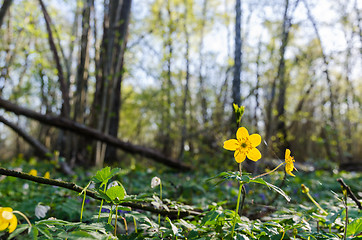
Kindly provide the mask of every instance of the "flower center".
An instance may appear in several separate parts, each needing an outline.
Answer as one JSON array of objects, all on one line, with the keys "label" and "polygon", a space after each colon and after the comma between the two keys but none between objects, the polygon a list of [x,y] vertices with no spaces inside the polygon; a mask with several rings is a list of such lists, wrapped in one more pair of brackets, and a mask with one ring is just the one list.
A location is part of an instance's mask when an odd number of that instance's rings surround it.
[{"label": "flower center", "polygon": [[240,151],[241,151],[247,154],[252,148],[251,143],[249,140],[250,139],[244,138],[243,138],[239,140],[240,142]]},{"label": "flower center", "polygon": [[13,218],[13,213],[12,213],[8,211],[3,211],[2,216],[3,218],[9,221],[10,220]]}]

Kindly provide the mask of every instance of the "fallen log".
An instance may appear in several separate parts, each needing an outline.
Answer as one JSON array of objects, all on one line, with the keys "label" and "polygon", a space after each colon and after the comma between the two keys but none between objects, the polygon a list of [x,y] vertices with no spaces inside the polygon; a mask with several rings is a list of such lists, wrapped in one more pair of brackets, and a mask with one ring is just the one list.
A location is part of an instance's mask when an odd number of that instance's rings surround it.
[{"label": "fallen log", "polygon": [[88,127],[84,125],[63,117],[55,116],[47,114],[41,114],[29,109],[24,108],[10,102],[1,98],[0,99],[0,107],[8,111],[12,112],[18,115],[22,115],[48,125],[56,127],[73,132],[73,133],[94,139],[108,144],[123,150],[123,151],[134,154],[138,154],[142,156],[146,157],[170,167],[185,171],[191,170],[190,166],[180,163],[176,161],[171,158],[165,156],[161,153],[155,150],[123,141],[107,134],[105,134],[98,130]]}]

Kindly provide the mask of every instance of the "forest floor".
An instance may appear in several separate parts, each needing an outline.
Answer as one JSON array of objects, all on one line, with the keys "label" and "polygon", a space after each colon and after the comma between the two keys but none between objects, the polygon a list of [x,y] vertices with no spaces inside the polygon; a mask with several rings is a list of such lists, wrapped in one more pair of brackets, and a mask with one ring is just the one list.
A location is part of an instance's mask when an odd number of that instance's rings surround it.
[{"label": "forest floor", "polygon": [[[75,176],[67,176],[56,170],[58,165],[54,162],[38,163],[34,160],[26,161],[20,158],[13,160],[9,163],[3,162],[2,167],[28,173],[33,169],[32,173],[42,177],[48,171],[51,178],[75,183],[85,188],[92,179],[95,184],[89,184],[88,189],[94,191],[105,200],[100,211],[101,201],[65,188],[43,184],[13,177],[0,176],[0,207],[9,207],[24,214],[30,221],[31,227],[21,215],[14,213],[20,223],[10,235],[7,230],[0,232],[0,239],[158,239],[309,239],[362,239],[362,215],[356,203],[350,197],[346,198],[340,184],[336,179],[343,179],[358,199],[362,199],[362,173],[330,170],[297,171],[294,177],[285,177],[284,171],[280,170],[264,177],[265,182],[273,184],[276,188],[264,186],[252,181],[250,175],[244,174],[245,199],[239,216],[234,210],[237,203],[239,184],[233,177],[231,172],[227,173],[232,177],[225,178],[225,174],[218,178],[210,179],[221,173],[214,170],[180,173],[164,168],[146,168],[133,164],[129,169],[116,169],[108,175],[107,186],[114,180],[118,181],[118,185],[124,187],[124,195],[112,195],[107,191],[101,193],[104,186],[98,185],[107,178],[102,171],[77,169]],[[168,215],[163,212],[174,209],[185,212],[198,213],[187,216]],[[136,208],[123,206],[118,197],[136,204]],[[159,185],[152,188],[151,184],[153,177],[158,177],[161,183],[162,191]],[[148,208],[160,209],[161,215],[154,211]],[[285,196],[279,194],[275,189],[281,189]],[[302,189],[301,184],[305,185],[310,190]],[[117,228],[115,229],[115,219],[117,219]]]}]

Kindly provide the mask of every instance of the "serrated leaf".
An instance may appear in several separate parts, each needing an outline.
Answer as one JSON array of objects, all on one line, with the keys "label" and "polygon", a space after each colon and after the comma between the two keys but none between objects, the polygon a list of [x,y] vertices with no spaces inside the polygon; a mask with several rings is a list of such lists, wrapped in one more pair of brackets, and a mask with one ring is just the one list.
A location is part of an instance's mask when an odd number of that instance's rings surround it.
[{"label": "serrated leaf", "polygon": [[98,193],[100,197],[108,202],[112,202],[112,199],[104,192],[100,190],[99,192],[98,190]]},{"label": "serrated leaf", "polygon": [[350,223],[348,224],[347,229],[347,236],[355,236],[361,232],[362,232],[362,218],[357,218],[359,219],[356,219]]},{"label": "serrated leaf", "polygon": [[102,169],[98,171],[97,171],[96,175],[92,178],[93,180],[94,181],[102,184],[102,185],[107,183],[109,180],[111,178],[116,175],[120,173],[120,169],[119,168],[115,168],[111,170],[111,168],[110,167],[106,167]]},{"label": "serrated leaf", "polygon": [[117,186],[114,186],[110,188],[106,191],[106,194],[112,201],[116,200],[121,201],[119,200],[123,200],[126,195],[126,192],[123,186],[121,185]]},{"label": "serrated leaf", "polygon": [[289,202],[291,200],[290,198],[283,190],[276,186],[267,182],[260,178],[256,178],[258,179],[251,179],[250,182],[258,183],[264,185],[265,185],[272,189],[281,195]]}]

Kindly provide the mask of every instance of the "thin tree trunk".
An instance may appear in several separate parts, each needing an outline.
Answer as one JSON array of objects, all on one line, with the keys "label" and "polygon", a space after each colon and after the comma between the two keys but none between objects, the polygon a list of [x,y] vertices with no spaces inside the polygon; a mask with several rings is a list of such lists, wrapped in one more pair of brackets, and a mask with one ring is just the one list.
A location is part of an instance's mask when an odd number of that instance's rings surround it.
[{"label": "thin tree trunk", "polygon": [[189,52],[190,43],[189,45],[189,33],[187,28],[188,24],[188,9],[187,0],[185,0],[184,3],[185,7],[184,20],[184,29],[186,50],[185,53],[186,77],[185,76],[184,95],[182,109],[182,121],[181,140],[180,151],[178,159],[180,161],[182,161],[184,156],[184,150],[187,132],[187,113],[186,115],[187,107],[187,102],[189,94],[189,80],[190,76],[189,69],[190,65]]},{"label": "thin tree trunk", "polygon": [[[344,68],[346,72],[345,73],[345,79],[347,88],[345,91],[345,101],[347,108],[347,112],[345,115],[345,124],[346,142],[347,152],[352,155],[352,140],[353,142],[352,133],[352,128],[350,118],[350,110],[351,112],[350,103],[350,99],[349,95],[351,95],[351,99],[354,99],[354,91],[350,78],[351,72],[351,68],[350,63],[351,57],[352,43],[353,33],[351,37],[351,38],[347,40],[347,48],[345,52],[346,52],[345,64]],[[348,37],[346,31],[345,34],[346,40]]]},{"label": "thin tree trunk", "polygon": [[63,103],[62,104],[62,116],[69,118],[70,110],[69,89],[69,87],[64,77],[63,70],[57,49],[54,41],[52,32],[51,27],[51,20],[49,15],[42,0],[39,0],[44,17],[48,34],[48,39],[51,51],[52,51],[53,55],[56,65],[58,77],[58,80],[60,84],[60,88],[61,90]]},{"label": "thin tree trunk", "polygon": [[[131,10],[132,0],[123,0],[122,7],[120,13],[120,19],[118,24],[117,22],[117,34],[116,43],[117,41],[116,50],[114,56],[113,66],[115,73],[113,76],[113,85],[108,108],[111,110],[111,114],[109,114],[107,119],[105,132],[108,132],[111,136],[118,137],[118,132],[120,119],[121,99],[121,88],[123,76],[124,55],[126,50],[127,43],[127,39],[128,27],[130,18]],[[105,156],[105,161],[110,162],[116,158],[116,148],[112,147],[108,147]]]},{"label": "thin tree trunk", "polygon": [[83,9],[82,18],[82,32],[80,46],[80,53],[79,60],[77,65],[76,86],[76,91],[77,93],[75,97],[74,113],[73,117],[75,121],[84,124],[86,119],[84,118],[85,112],[85,108],[87,104],[88,77],[89,55],[89,47],[90,25],[90,8],[93,0],[86,0],[84,3],[85,5]]},{"label": "thin tree trunk", "polygon": [[[90,12],[91,7],[94,2],[93,0],[84,0],[84,5],[82,13],[82,32],[80,42],[80,54],[77,66],[76,81],[76,91],[74,105],[74,110],[73,117],[74,121],[85,124],[85,117],[86,113],[85,110],[87,105],[88,85],[88,75],[89,77],[88,69],[90,61],[89,56],[89,51],[90,31],[91,33],[90,24]],[[73,166],[77,160],[82,160],[86,157],[85,154],[85,139],[77,136],[72,136],[72,157],[71,166]]]},{"label": "thin tree trunk", "polygon": [[[232,88],[232,95],[233,103],[240,105],[241,103],[241,79],[242,57],[242,53],[241,48],[242,50],[241,28],[241,18],[242,14],[241,5],[241,0],[236,0],[235,13],[236,11],[235,26],[235,42],[234,63],[234,72]],[[235,116],[234,112],[232,116],[233,121],[232,125],[235,125]]]},{"label": "thin tree trunk", "polygon": [[3,21],[8,10],[13,1],[14,0],[4,0],[2,5],[0,9],[0,28],[1,28]]},{"label": "thin tree trunk", "polygon": [[205,125],[206,125],[208,121],[207,106],[207,102],[205,94],[205,81],[203,73],[204,64],[203,57],[204,59],[203,53],[204,39],[204,35],[206,19],[206,13],[208,0],[204,0],[203,2],[202,13],[202,17],[200,29],[200,34],[199,53],[199,57],[200,61],[199,68],[199,91],[198,93],[201,104],[201,112],[204,126]]},{"label": "thin tree trunk", "polygon": [[276,130],[278,138],[278,148],[274,150],[280,149],[284,149],[288,147],[287,139],[287,135],[285,121],[285,105],[287,82],[285,74],[286,70],[285,63],[285,52],[287,47],[290,27],[291,25],[291,17],[288,17],[289,4],[289,0],[285,0],[285,6],[283,19],[282,34],[282,40],[280,49],[279,54],[280,52],[280,58],[278,68],[277,77],[276,77],[279,83],[279,92],[277,104],[277,126]]},{"label": "thin tree trunk", "polygon": [[162,121],[161,137],[163,148],[162,146],[162,151],[166,156],[170,156],[172,152],[172,140],[170,135],[171,129],[171,100],[172,78],[172,69],[173,47],[172,34],[174,31],[174,24],[170,7],[170,1],[168,0],[167,3],[167,10],[169,23],[168,21],[167,25],[168,29],[167,38],[164,43],[164,46],[166,50],[166,61],[167,69],[164,80],[162,86],[163,93],[165,100],[163,100]]},{"label": "thin tree trunk", "polygon": [[354,9],[356,13],[357,19],[357,24],[359,36],[360,44],[360,54],[362,57],[362,19],[360,13],[360,9],[358,7],[357,0],[355,0],[354,5]]},{"label": "thin tree trunk", "polygon": [[260,106],[259,91],[261,79],[260,69],[261,61],[260,63],[261,51],[262,45],[261,38],[259,38],[258,49],[257,57],[256,62],[256,78],[255,97],[255,101],[256,103],[254,115],[255,127],[256,132],[259,132],[258,121],[259,123],[258,110],[260,110]]},{"label": "thin tree trunk", "polygon": [[336,142],[336,143],[338,158],[340,162],[344,162],[344,156],[341,148],[339,139],[337,126],[335,118],[335,98],[332,87],[332,81],[329,72],[329,66],[326,54],[324,53],[324,49],[319,32],[317,25],[312,15],[308,5],[307,0],[303,0],[305,6],[307,10],[308,17],[312,25],[319,43],[321,49],[323,64],[324,62],[324,71],[328,88],[329,93],[330,111],[330,120],[332,125],[333,131],[333,138]]}]

